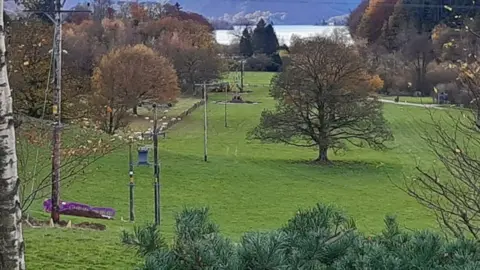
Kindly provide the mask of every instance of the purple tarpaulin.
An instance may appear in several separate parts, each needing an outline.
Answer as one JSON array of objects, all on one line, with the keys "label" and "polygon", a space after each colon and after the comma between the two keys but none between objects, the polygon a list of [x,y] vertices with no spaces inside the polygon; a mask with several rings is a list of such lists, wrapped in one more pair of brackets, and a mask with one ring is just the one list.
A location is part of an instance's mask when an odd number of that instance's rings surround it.
[{"label": "purple tarpaulin", "polygon": [[[67,215],[81,216],[84,217],[97,218],[112,219],[115,215],[116,211],[112,208],[96,207],[92,207],[88,205],[74,202],[68,202],[60,201],[59,206],[59,210],[60,214]],[[52,206],[51,199],[46,199],[43,204],[44,211],[51,212]]]}]

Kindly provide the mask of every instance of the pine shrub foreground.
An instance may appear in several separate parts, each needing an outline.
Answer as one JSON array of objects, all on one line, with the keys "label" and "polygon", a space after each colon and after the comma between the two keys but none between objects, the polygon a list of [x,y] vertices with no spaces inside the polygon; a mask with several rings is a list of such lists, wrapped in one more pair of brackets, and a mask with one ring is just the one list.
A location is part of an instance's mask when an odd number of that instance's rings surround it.
[{"label": "pine shrub foreground", "polygon": [[383,269],[387,270],[420,269],[473,269],[480,269],[480,244],[474,240],[464,239],[447,240],[438,233],[426,231],[406,232],[400,229],[394,217],[388,215],[385,219],[385,229],[378,235],[372,237],[366,236],[356,231],[355,222],[344,213],[329,205],[318,204],[309,210],[301,210],[281,228],[270,232],[256,232],[246,233],[238,244],[221,235],[218,226],[210,221],[207,208],[187,209],[176,215],[175,238],[172,244],[168,245],[153,224],[135,228],[134,233],[122,232],[122,243],[136,249],[137,253],[145,259],[143,264],[137,269],[148,270],[178,269],[239,270],[247,269],[256,270],[294,270],[341,269]]}]

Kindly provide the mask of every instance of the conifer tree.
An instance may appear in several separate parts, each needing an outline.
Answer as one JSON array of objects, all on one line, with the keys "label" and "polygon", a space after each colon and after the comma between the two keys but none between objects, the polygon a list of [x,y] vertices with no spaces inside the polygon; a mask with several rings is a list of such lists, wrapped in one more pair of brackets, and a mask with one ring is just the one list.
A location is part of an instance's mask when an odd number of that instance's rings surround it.
[{"label": "conifer tree", "polygon": [[238,243],[234,243],[220,234],[218,226],[209,220],[207,209],[186,209],[176,217],[175,239],[171,247],[166,244],[155,225],[136,228],[133,234],[124,232],[122,239],[124,243],[137,249],[137,254],[145,258],[143,267],[137,269],[149,270],[170,269],[221,269],[225,270],[254,269],[337,269],[345,270],[360,269],[382,269],[395,270],[418,269],[480,269],[480,243],[467,239],[460,239],[448,242],[439,234],[426,231],[407,233],[401,230],[394,216],[385,217],[385,229],[379,234],[369,238],[356,232],[354,221],[345,214],[331,206],[318,204],[311,209],[301,210],[281,228],[273,231],[246,233]]},{"label": "conifer tree", "polygon": [[252,38],[249,31],[247,27],[243,30],[239,45],[240,54],[245,57],[251,57],[253,54],[252,42]]},{"label": "conifer tree", "polygon": [[279,42],[277,36],[273,27],[272,24],[268,24],[265,29],[265,44],[264,53],[268,55],[272,55],[276,53],[278,49],[279,45]]},{"label": "conifer tree", "polygon": [[253,32],[252,39],[252,45],[254,53],[260,54],[264,54],[265,52],[266,38],[266,24],[264,20],[260,18],[260,20],[257,24]]}]

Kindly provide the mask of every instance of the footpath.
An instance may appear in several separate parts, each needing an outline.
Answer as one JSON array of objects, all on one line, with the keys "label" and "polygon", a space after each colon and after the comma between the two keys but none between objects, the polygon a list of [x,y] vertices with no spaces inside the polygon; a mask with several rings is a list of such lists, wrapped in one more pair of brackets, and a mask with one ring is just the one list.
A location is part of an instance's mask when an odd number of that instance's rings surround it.
[{"label": "footpath", "polygon": [[411,106],[421,107],[428,108],[443,109],[445,108],[441,107],[437,104],[422,104],[403,102],[396,102],[392,100],[383,99],[379,99],[380,102],[393,104]]}]

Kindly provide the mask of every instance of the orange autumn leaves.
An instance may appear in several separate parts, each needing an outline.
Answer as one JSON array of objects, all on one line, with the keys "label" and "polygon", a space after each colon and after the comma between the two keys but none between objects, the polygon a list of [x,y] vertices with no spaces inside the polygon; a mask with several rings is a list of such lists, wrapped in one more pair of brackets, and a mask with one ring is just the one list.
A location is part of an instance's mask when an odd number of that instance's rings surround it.
[{"label": "orange autumn leaves", "polygon": [[175,100],[180,91],[178,85],[176,73],[169,60],[159,55],[150,48],[144,45],[137,45],[133,46],[128,46],[115,49],[104,55],[94,72],[92,79],[92,85],[95,90],[95,101],[105,104],[115,109],[121,107],[131,108],[138,104],[140,100],[151,100],[157,102],[162,102]]},{"label": "orange autumn leaves", "polygon": [[385,23],[392,14],[393,14],[395,5],[399,0],[370,0],[366,8],[364,13],[361,17],[358,27],[356,30],[358,36],[365,37],[369,42],[373,42],[377,40],[382,34],[382,29]]},{"label": "orange autumn leaves", "polygon": [[379,91],[379,90],[383,89],[384,85],[384,81],[381,79],[379,75],[373,75],[375,76],[371,76],[371,78],[369,80],[369,86],[371,90],[375,91]]},{"label": "orange autumn leaves", "polygon": [[189,48],[211,48],[215,42],[212,34],[206,25],[199,24],[194,21],[183,21],[173,17],[166,17],[159,20],[149,22],[142,25],[141,31],[145,35],[152,37],[158,38],[158,43],[162,43],[166,42],[174,44],[182,48],[188,47]]}]

